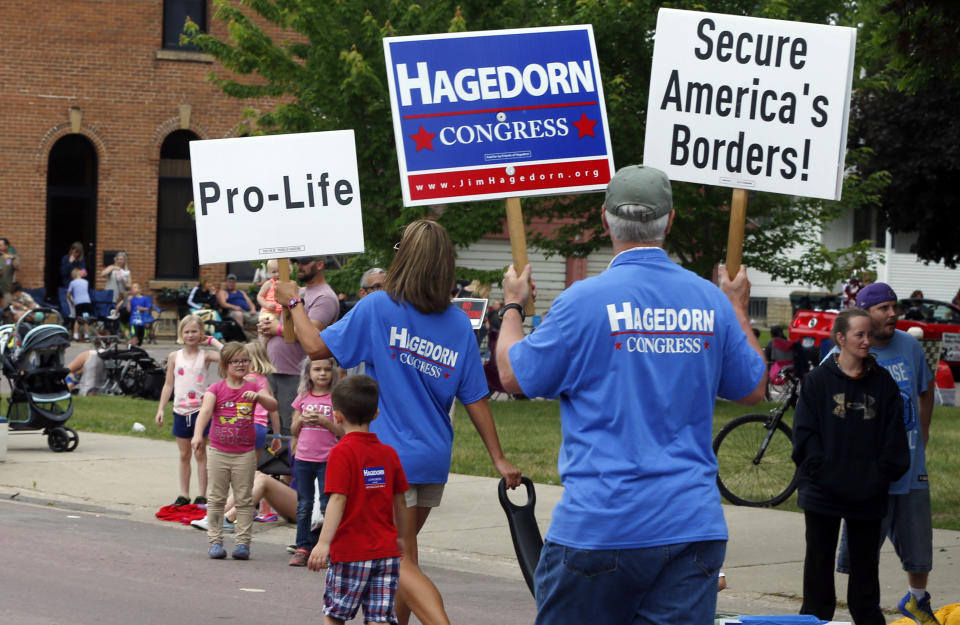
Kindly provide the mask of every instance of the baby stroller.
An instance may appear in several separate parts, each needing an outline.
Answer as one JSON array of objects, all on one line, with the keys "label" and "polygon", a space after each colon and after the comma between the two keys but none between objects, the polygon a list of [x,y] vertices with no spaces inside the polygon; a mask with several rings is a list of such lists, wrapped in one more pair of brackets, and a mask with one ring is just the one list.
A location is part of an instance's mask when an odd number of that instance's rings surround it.
[{"label": "baby stroller", "polygon": [[98,350],[97,354],[103,364],[105,379],[103,386],[97,392],[102,394],[135,396],[151,400],[158,400],[165,380],[165,369],[142,348],[134,346],[121,347],[115,343],[110,347]]},{"label": "baby stroller", "polygon": [[200,318],[204,325],[204,330],[205,334],[212,336],[226,343],[231,341],[248,342],[248,338],[242,327],[230,316],[222,317],[217,311],[206,308],[193,311],[194,315]]},{"label": "baby stroller", "polygon": [[72,451],[78,446],[78,436],[76,431],[64,425],[73,413],[72,395],[67,388],[65,380],[68,370],[64,365],[64,352],[70,344],[68,331],[62,326],[63,316],[54,308],[32,308],[15,324],[0,326],[0,357],[3,373],[10,383],[11,394],[6,403],[6,413],[10,430],[42,430],[48,441],[48,446],[55,452]]}]

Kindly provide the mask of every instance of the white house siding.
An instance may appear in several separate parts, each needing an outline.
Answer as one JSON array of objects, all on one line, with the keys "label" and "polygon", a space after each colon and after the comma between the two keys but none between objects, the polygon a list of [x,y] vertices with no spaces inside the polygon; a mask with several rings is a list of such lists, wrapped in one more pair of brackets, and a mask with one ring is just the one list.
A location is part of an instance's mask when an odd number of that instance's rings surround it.
[{"label": "white house siding", "polygon": [[606,270],[614,255],[612,247],[608,246],[601,248],[587,257],[587,276],[590,277],[598,275]]},{"label": "white house siding", "polygon": [[[895,238],[895,250],[890,256],[887,269],[888,280],[900,297],[907,297],[915,289],[921,289],[927,298],[950,301],[960,288],[960,271],[946,268],[941,264],[925,265],[907,251],[915,235],[897,234]],[[527,253],[538,288],[537,313],[547,311],[554,298],[566,287],[566,259],[556,255],[548,259],[537,249],[530,247]],[[502,270],[513,262],[509,240],[503,239],[483,239],[458,252],[457,265],[471,268],[487,270]],[[768,274],[751,268],[748,274],[752,284],[751,297],[772,300],[783,300],[784,306],[791,292],[809,289],[804,285],[787,283],[772,279]],[[852,243],[853,218],[848,214],[825,227],[822,240],[829,249],[848,246]],[[587,257],[587,277],[594,276],[606,269],[613,256],[612,249],[608,245]],[[491,299],[502,299],[502,290],[496,286],[491,292]]]},{"label": "white house siding", "polygon": [[914,254],[893,252],[888,259],[888,281],[899,297],[907,297],[916,289],[922,290],[925,298],[949,301],[955,296],[960,288],[960,271],[951,269],[939,264],[924,265]]},{"label": "white house siding", "polygon": [[[537,288],[536,313],[541,314],[548,309],[553,300],[566,287],[566,262],[563,257],[555,255],[548,259],[537,249],[528,246],[528,259]],[[481,239],[467,248],[458,250],[457,265],[463,267],[482,270],[495,270],[502,271],[512,263],[512,253],[509,240],[503,239]],[[502,290],[498,285],[491,290],[490,300],[502,299]]]},{"label": "white house siding", "polygon": [[[925,264],[909,251],[910,245],[916,240],[916,234],[902,233],[894,235],[894,246],[888,257],[884,251],[884,256],[887,260],[886,266],[876,266],[879,276],[886,274],[888,281],[900,297],[907,297],[916,289],[922,290],[926,298],[950,301],[960,288],[960,271],[948,268],[939,263]],[[825,226],[821,239],[828,249],[835,249],[851,245],[853,241],[853,218],[851,213]],[[792,285],[770,279],[768,275],[754,271],[750,275],[753,288],[752,297],[785,298],[792,290],[805,290],[804,285]]]}]

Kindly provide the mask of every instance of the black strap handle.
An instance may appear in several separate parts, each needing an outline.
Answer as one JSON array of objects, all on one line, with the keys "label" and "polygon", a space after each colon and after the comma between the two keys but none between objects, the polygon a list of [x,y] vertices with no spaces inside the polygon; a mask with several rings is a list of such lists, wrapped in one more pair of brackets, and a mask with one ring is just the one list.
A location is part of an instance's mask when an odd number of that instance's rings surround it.
[{"label": "black strap handle", "polygon": [[527,502],[521,506],[517,506],[508,498],[505,479],[501,479],[498,485],[498,494],[500,502],[506,514],[515,550],[522,573],[529,590],[534,594],[534,572],[538,563],[543,542],[534,512],[536,497],[533,482],[528,477],[522,476],[521,483],[526,487],[527,495]]}]

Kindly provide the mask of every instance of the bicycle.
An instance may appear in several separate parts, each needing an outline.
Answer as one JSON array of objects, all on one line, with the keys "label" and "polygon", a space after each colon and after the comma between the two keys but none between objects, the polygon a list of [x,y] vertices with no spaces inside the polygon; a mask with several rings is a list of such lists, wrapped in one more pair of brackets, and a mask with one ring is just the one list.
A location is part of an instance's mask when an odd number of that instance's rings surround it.
[{"label": "bicycle", "polygon": [[717,484],[724,497],[734,505],[756,507],[770,507],[778,505],[787,499],[796,490],[798,473],[792,458],[792,428],[782,421],[787,410],[796,407],[799,395],[800,380],[793,371],[793,366],[788,366],[780,371],[784,379],[784,400],[768,414],[747,414],[734,419],[721,428],[713,441],[713,448],[718,460]]}]

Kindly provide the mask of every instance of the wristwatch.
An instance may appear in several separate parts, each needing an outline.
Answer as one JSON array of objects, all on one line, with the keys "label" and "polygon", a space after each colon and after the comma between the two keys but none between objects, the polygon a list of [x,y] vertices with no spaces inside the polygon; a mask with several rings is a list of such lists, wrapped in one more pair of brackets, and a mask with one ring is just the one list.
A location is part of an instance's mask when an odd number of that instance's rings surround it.
[{"label": "wristwatch", "polygon": [[521,319],[522,323],[525,319],[525,313],[523,308],[520,304],[516,303],[508,303],[501,308],[499,312],[499,318],[502,320],[506,312],[511,309],[515,309],[519,312]]},{"label": "wristwatch", "polygon": [[287,309],[290,310],[296,306],[302,303],[302,299],[299,297],[294,297],[289,300],[286,305]]}]

